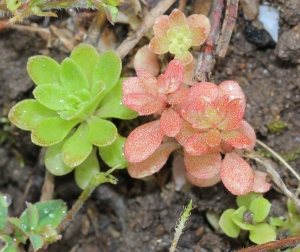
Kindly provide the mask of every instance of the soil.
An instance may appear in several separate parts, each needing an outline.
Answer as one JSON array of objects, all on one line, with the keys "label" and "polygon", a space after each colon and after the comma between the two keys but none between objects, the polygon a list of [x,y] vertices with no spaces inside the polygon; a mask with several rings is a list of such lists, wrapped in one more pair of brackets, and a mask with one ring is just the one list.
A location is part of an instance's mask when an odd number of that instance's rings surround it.
[{"label": "soil", "polygon": [[[215,251],[229,251],[251,245],[246,235],[236,239],[231,239],[218,230],[214,230],[205,217],[205,213],[210,209],[218,214],[229,208],[235,208],[235,197],[228,192],[221,183],[209,188],[199,188],[186,185],[181,191],[175,191],[171,171],[171,158],[166,166],[150,180],[135,180],[129,177],[125,169],[114,173],[119,182],[116,186],[105,184],[98,187],[84,206],[62,234],[62,240],[48,247],[45,251],[95,252],[156,251],[168,251],[173,238],[175,226],[184,207],[192,198],[194,207],[177,247],[177,251]],[[280,18],[279,43],[274,47],[270,43],[262,48],[248,42],[244,34],[244,29],[248,23],[240,10],[235,29],[228,50],[226,58],[218,60],[210,81],[217,83],[231,79],[237,81],[241,86],[247,98],[247,106],[245,118],[254,128],[258,138],[277,152],[283,154],[299,148],[300,140],[300,85],[299,44],[300,18],[292,10],[293,1],[275,1],[275,5],[290,10]],[[49,55],[59,62],[69,55],[69,51],[58,38],[51,40],[51,48],[47,48],[48,42],[37,33],[12,29],[0,30],[0,115],[1,119],[0,130],[0,191],[11,196],[12,202],[10,209],[10,216],[17,216],[25,209],[25,202],[38,202],[44,178],[45,168],[40,154],[41,148],[31,143],[30,134],[14,127],[5,119],[10,108],[19,101],[31,97],[34,86],[26,71],[26,63],[29,57],[38,54]],[[66,201],[69,208],[76,201],[81,191],[74,182],[73,173],[55,179],[55,197]],[[264,196],[272,202],[272,216],[283,216],[286,211],[286,196],[273,189]],[[46,22],[39,18],[27,19],[24,24],[36,23],[40,26],[48,27],[52,25],[66,29],[70,18],[64,11],[58,12],[59,19],[51,19]],[[297,188],[297,181],[285,168],[273,161],[280,175],[291,190]],[[126,37],[125,25],[116,24],[116,30],[121,32],[113,36],[112,47]],[[144,38],[130,55],[124,60],[125,72],[132,74],[131,61],[135,51],[148,41]],[[267,126],[280,120],[289,125],[279,133],[272,133]],[[290,165],[300,174],[300,159],[294,154]],[[23,194],[30,180],[31,184],[28,194]],[[113,32],[115,28],[107,24],[107,29]],[[77,32],[76,28],[70,32]]]}]

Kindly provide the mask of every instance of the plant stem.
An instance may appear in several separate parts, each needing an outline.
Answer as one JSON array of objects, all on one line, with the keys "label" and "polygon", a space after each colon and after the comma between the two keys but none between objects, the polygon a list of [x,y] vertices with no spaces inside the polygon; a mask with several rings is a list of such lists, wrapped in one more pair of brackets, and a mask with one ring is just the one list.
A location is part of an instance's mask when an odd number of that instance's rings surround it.
[{"label": "plant stem", "polygon": [[176,230],[173,241],[172,242],[169,252],[174,252],[175,250],[180,237],[181,236],[183,232],[182,231],[185,226],[185,224],[188,219],[190,215],[190,213],[192,209],[192,201],[191,199],[188,205],[184,210],[180,218],[179,223],[175,229]]}]

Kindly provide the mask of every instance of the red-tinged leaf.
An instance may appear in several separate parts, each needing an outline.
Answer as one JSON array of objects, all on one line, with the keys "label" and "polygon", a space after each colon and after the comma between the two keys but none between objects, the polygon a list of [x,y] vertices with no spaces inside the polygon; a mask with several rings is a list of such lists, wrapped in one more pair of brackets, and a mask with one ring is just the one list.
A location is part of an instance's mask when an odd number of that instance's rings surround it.
[{"label": "red-tinged leaf", "polygon": [[143,85],[141,81],[138,77],[130,77],[124,81],[122,85],[122,89],[123,95],[125,95],[135,93],[147,93],[147,91]]},{"label": "red-tinged leaf", "polygon": [[168,94],[167,98],[167,102],[170,104],[175,105],[180,103],[185,100],[188,96],[189,90],[187,89],[181,89],[183,90],[179,90],[170,94]]},{"label": "red-tinged leaf", "polygon": [[166,37],[167,35],[167,31],[170,27],[169,26],[169,17],[166,15],[160,15],[156,20],[153,27],[154,35],[158,37]]},{"label": "red-tinged leaf", "polygon": [[124,147],[124,153],[127,160],[131,163],[137,163],[143,161],[149,157],[160,145],[163,139],[164,135],[160,128],[160,124],[159,120],[157,120],[140,126],[131,132],[126,141]]},{"label": "red-tinged leaf", "polygon": [[250,124],[244,120],[243,119],[241,127],[240,127],[234,131],[236,131],[244,135],[249,138],[251,142],[247,149],[252,150],[253,150],[256,143],[256,135],[254,130]]},{"label": "red-tinged leaf", "polygon": [[193,62],[191,62],[187,65],[184,66],[184,78],[183,83],[188,85],[192,85],[191,86],[195,84],[196,83],[195,80],[193,80],[195,68],[197,63],[197,61],[194,57],[192,61]]},{"label": "red-tinged leaf", "polygon": [[147,70],[143,69],[137,69],[136,72],[138,77],[141,81],[141,85],[146,89],[147,93],[154,95],[158,93],[157,86],[157,79],[150,73]]},{"label": "red-tinged leaf", "polygon": [[211,147],[215,147],[219,145],[221,141],[221,135],[219,131],[220,130],[214,129],[210,129],[212,130],[209,130],[206,136],[206,143]]},{"label": "red-tinged leaf", "polygon": [[234,99],[240,99],[243,101],[244,107],[246,103],[246,99],[244,94],[241,88],[237,82],[230,80],[229,81],[225,81],[221,83],[218,85],[219,91],[219,97],[223,96],[224,95],[228,95],[230,100],[230,101]]},{"label": "red-tinged leaf", "polygon": [[254,176],[254,183],[252,189],[252,191],[259,193],[264,193],[270,190],[271,186],[271,182],[270,184],[267,180],[267,173],[266,173],[259,171],[254,171],[255,175]]},{"label": "red-tinged leaf", "polygon": [[184,13],[177,9],[174,9],[171,13],[169,17],[169,24],[170,28],[174,28],[174,27],[186,25],[186,18],[184,14]]},{"label": "red-tinged leaf", "polygon": [[203,82],[193,85],[190,89],[190,96],[197,100],[198,98],[202,99],[203,96],[207,98],[211,101],[214,101],[218,96],[219,90],[218,92],[218,87],[216,84],[209,82]]},{"label": "red-tinged leaf", "polygon": [[157,100],[157,98],[149,94],[144,94],[134,93],[132,94],[124,95],[122,101],[125,106],[139,113],[139,115],[148,115],[156,113],[163,107],[164,103]]},{"label": "red-tinged leaf", "polygon": [[199,179],[195,177],[188,172],[186,171],[185,175],[187,180],[192,184],[199,187],[209,187],[214,185],[221,181],[220,174],[217,174],[213,177],[209,179]]},{"label": "red-tinged leaf", "polygon": [[181,60],[180,61],[184,64],[182,65],[186,65],[192,62],[193,58],[192,54],[188,51],[186,51],[175,55],[175,59]]},{"label": "red-tinged leaf", "polygon": [[219,97],[213,102],[214,106],[217,111],[219,116],[221,117],[219,118],[223,118],[226,114],[228,109],[229,99],[228,95],[223,95],[225,96]]},{"label": "red-tinged leaf", "polygon": [[209,129],[212,125],[211,123],[205,115],[201,111],[197,110],[189,110],[185,111],[181,111],[181,114],[183,118],[191,124],[193,128],[195,128],[203,130]]},{"label": "red-tinged leaf", "polygon": [[208,35],[207,30],[203,29],[205,28],[198,27],[192,30],[191,31],[191,42],[192,46],[198,46],[204,43],[207,38]]},{"label": "red-tinged leaf", "polygon": [[236,131],[223,131],[222,133],[221,131],[221,136],[222,140],[223,140],[232,146],[239,149],[244,149],[249,147],[251,143],[251,141],[248,137],[241,133]]},{"label": "red-tinged leaf", "polygon": [[241,99],[233,99],[235,100],[231,100],[228,105],[227,112],[224,117],[222,121],[219,125],[219,128],[223,130],[232,130],[236,129],[240,127],[242,123],[242,118],[244,114],[245,110],[245,108]]},{"label": "red-tinged leaf", "polygon": [[162,114],[160,120],[160,125],[162,132],[166,135],[170,137],[174,137],[179,133],[181,126],[181,119],[178,113],[176,112],[172,109],[166,109]]},{"label": "red-tinged leaf", "polygon": [[182,155],[181,154],[177,154],[173,159],[172,166],[172,171],[175,187],[175,191],[180,191],[182,188],[187,182],[185,175],[185,170],[184,159]]},{"label": "red-tinged leaf", "polygon": [[200,14],[193,14],[187,18],[187,23],[189,26],[191,30],[193,30],[197,27],[199,27],[203,28],[206,32],[207,36],[208,36],[211,27],[209,19],[204,15]]},{"label": "red-tinged leaf", "polygon": [[184,161],[186,168],[187,172],[191,175],[199,179],[210,179],[212,178],[219,173],[222,161],[221,156],[219,152],[208,153],[203,155],[195,156],[191,155],[186,152],[184,154]]},{"label": "red-tinged leaf", "polygon": [[220,173],[222,181],[225,186],[232,194],[237,195],[244,195],[250,192],[252,189],[254,181],[254,172],[250,165],[243,159],[235,153],[227,153],[221,165]]},{"label": "red-tinged leaf", "polygon": [[181,120],[181,127],[180,131],[175,137],[176,140],[183,146],[185,146],[186,143],[189,138],[193,135],[199,131],[199,130],[193,128],[187,121],[183,120]]},{"label": "red-tinged leaf", "polygon": [[160,145],[158,149],[151,155],[148,158],[141,162],[137,163],[130,163],[128,167],[128,172],[131,177],[136,178],[140,178],[152,175],[160,170],[166,162],[171,152],[178,148],[178,144],[174,142],[168,142]]},{"label": "red-tinged leaf", "polygon": [[233,151],[234,149],[234,147],[233,147],[228,143],[223,140],[221,140],[220,147],[220,152],[224,154],[225,153],[229,153]]},{"label": "red-tinged leaf", "polygon": [[181,61],[175,59],[175,60],[170,61],[170,63],[168,64],[164,74],[163,75],[165,78],[165,82],[158,82],[158,86],[160,94],[161,93],[166,93],[164,94],[172,93],[178,90],[181,86],[183,81],[184,71],[184,67]]},{"label": "red-tinged leaf", "polygon": [[185,145],[185,149],[190,155],[199,156],[197,155],[202,155],[208,152],[208,146],[206,142],[206,133],[200,132],[199,132],[190,137],[187,141]]},{"label": "red-tinged leaf", "polygon": [[138,50],[134,58],[134,68],[137,69],[147,69],[147,71],[154,76],[158,75],[159,71],[159,66],[158,57],[155,53],[150,50],[148,45],[146,45],[144,46]]},{"label": "red-tinged leaf", "polygon": [[159,54],[163,54],[168,52],[169,50],[170,41],[169,41],[167,37],[156,37],[152,38],[149,44],[149,47],[154,53]]}]

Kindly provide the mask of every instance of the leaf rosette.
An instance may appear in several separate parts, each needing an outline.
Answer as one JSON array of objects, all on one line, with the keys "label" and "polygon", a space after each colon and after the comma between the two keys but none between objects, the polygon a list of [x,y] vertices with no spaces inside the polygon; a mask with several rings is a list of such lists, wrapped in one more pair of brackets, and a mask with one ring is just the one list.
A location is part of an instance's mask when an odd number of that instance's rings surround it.
[{"label": "leaf rosette", "polygon": [[[22,101],[15,105],[9,112],[9,118],[19,128],[30,131],[32,142],[38,145],[49,147],[46,154],[46,166],[54,175],[64,175],[80,165],[88,158],[96,160],[96,152],[92,151],[94,145],[107,151],[117,152],[124,151],[118,146],[112,144],[118,138],[117,127],[106,118],[133,119],[138,114],[122,104],[122,83],[125,79],[119,79],[122,66],[120,56],[114,51],[108,51],[100,55],[93,47],[87,44],[79,44],[72,52],[69,58],[64,59],[61,64],[46,56],[35,56],[28,59],[27,70],[32,80],[37,85],[33,92],[35,98]],[[121,163],[122,168],[126,166],[124,157],[120,154],[114,154],[120,158],[114,162],[110,162],[110,165],[117,165]],[[99,164],[97,168],[93,167],[91,171],[99,170]]]}]

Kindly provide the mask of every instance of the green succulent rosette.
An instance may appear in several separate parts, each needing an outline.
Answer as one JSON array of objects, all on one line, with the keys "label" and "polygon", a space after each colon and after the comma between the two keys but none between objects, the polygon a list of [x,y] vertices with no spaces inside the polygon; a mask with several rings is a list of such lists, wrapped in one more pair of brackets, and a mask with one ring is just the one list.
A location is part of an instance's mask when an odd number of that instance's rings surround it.
[{"label": "green succulent rosette", "polygon": [[[119,55],[114,51],[108,51],[100,55],[95,48],[87,44],[79,44],[72,52],[69,58],[64,59],[61,64],[46,56],[35,56],[28,59],[27,70],[32,80],[37,85],[33,92],[35,99],[24,100],[16,104],[9,112],[9,119],[19,128],[30,131],[32,142],[38,145],[48,147],[45,159],[47,170],[56,175],[64,175],[85,162],[91,163],[89,159],[97,160],[96,151],[93,151],[94,146],[99,147],[101,157],[101,149],[103,149],[105,159],[109,160],[108,165],[118,165],[122,168],[128,164],[122,154],[123,148],[115,125],[107,118],[131,119],[136,117],[137,113],[129,109],[122,104],[122,82],[126,79],[120,79],[122,64]],[[86,166],[86,172],[91,176],[100,169],[97,161],[98,168]],[[107,156],[107,152],[111,152],[118,159],[113,162]],[[118,144],[113,144],[118,139]],[[88,184],[81,182],[78,184]]]}]

